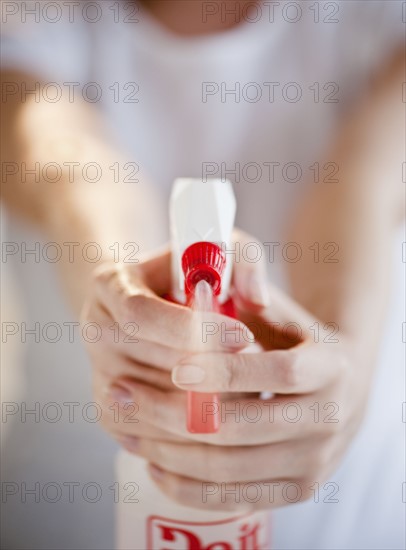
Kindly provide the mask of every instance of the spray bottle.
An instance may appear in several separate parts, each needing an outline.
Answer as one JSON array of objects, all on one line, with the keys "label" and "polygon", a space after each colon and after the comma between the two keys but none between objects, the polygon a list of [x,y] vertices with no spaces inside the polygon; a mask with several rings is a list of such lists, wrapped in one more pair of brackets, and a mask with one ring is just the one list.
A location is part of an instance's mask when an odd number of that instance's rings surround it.
[{"label": "spray bottle", "polygon": [[[149,476],[146,462],[142,459],[121,450],[117,461],[118,487],[136,486],[136,499],[120,499],[118,509],[117,549],[124,550],[270,550],[269,512],[242,513],[210,510],[210,499],[207,494],[207,510],[190,508],[174,502],[160,492]],[[235,317],[235,309],[228,292],[232,273],[232,265],[227,260],[225,253],[231,243],[236,206],[236,202],[230,182],[213,179],[206,182],[197,179],[181,178],[175,181],[170,201],[170,220],[171,226],[173,291],[166,299],[191,307],[199,311],[213,311]],[[192,433],[215,433],[220,429],[219,396],[215,394],[188,392],[187,407],[185,417],[188,430]],[[210,484],[209,492],[223,490],[222,484]],[[207,407],[211,408],[211,414],[202,415],[203,407],[207,414]]]}]

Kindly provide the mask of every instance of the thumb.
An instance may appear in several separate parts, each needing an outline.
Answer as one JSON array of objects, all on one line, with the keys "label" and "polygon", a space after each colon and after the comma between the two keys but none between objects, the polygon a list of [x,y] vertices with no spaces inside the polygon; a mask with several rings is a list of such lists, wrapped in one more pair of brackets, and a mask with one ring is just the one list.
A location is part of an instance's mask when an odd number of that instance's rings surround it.
[{"label": "thumb", "polygon": [[[232,281],[233,289],[237,299],[243,302],[246,309],[257,309],[269,306],[270,300],[270,295],[269,284],[267,280],[264,249],[260,242],[248,234],[240,230],[235,230],[233,234],[234,243],[238,245],[239,254],[236,257],[233,267],[233,277]],[[250,254],[250,250],[255,251],[255,253]]]}]

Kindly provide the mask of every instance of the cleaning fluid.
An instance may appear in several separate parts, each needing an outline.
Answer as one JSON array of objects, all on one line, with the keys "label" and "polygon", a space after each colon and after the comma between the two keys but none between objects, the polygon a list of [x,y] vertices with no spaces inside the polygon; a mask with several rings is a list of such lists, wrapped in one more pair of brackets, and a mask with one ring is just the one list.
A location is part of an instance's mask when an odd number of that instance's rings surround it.
[{"label": "cleaning fluid", "polygon": [[[237,483],[202,483],[201,496],[202,508],[191,508],[173,501],[163,494],[149,477],[146,461],[125,451],[120,451],[117,462],[118,486],[123,494],[118,503],[117,528],[117,549],[125,550],[270,550],[270,513],[265,511],[251,513],[211,510],[210,500],[214,495],[221,502],[230,501],[230,494],[243,503],[244,489]],[[197,179],[179,178],[174,183],[170,201],[173,290],[167,299],[192,308],[203,316],[209,311],[235,317],[234,305],[229,295],[229,288],[232,272],[232,262],[227,261],[225,250],[230,250],[236,207],[236,202],[230,182],[214,179],[203,182]],[[185,423],[190,433],[221,433],[220,396],[212,393],[188,392],[185,414]]]}]

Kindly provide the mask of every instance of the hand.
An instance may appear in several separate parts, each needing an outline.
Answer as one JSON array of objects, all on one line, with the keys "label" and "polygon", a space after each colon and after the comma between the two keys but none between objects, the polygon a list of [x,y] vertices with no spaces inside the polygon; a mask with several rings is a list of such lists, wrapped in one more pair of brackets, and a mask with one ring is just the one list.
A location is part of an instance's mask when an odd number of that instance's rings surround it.
[{"label": "hand", "polygon": [[[179,412],[178,423],[184,422],[185,412],[185,392],[179,389],[172,383],[170,373],[173,367],[189,354],[206,350],[200,337],[192,338],[194,331],[201,326],[197,320],[198,316],[188,308],[166,301],[160,297],[171,290],[169,251],[164,251],[141,263],[129,265],[105,264],[95,272],[90,292],[82,312],[82,322],[98,328],[101,338],[96,343],[86,342],[93,369],[94,399],[103,407],[102,418],[103,425],[111,435],[121,442],[126,435],[143,437],[163,441],[186,441],[185,437],[168,430],[164,410],[162,412],[163,421],[159,423],[156,418],[151,418],[146,422],[136,422],[139,403],[137,392],[133,395],[133,387],[140,385],[152,400],[156,394],[165,396],[165,403],[171,402]],[[222,315],[207,313],[204,318],[212,323],[223,324],[230,331],[229,338],[211,337],[208,345],[217,351],[238,351],[248,346],[248,342],[241,337],[242,332],[247,330],[242,323]]]},{"label": "hand", "polygon": [[[271,289],[271,305],[261,308],[246,297],[247,289],[236,276],[236,301],[240,308],[240,316],[255,334],[261,332],[264,351],[257,353],[228,353],[220,350],[213,353],[187,354],[172,371],[172,381],[182,390],[221,392],[225,399],[221,404],[222,419],[219,433],[204,435],[186,433],[184,399],[145,384],[127,380],[132,399],[138,403],[140,424],[153,425],[157,430],[164,426],[174,439],[155,441],[148,437],[124,437],[121,442],[128,450],[146,458],[153,466],[150,470],[155,481],[166,494],[183,504],[195,507],[224,510],[246,510],[276,507],[291,503],[284,491],[288,483],[294,483],[298,492],[297,500],[304,500],[313,496],[314,484],[324,482],[337,466],[362,419],[368,388],[368,376],[352,354],[350,340],[339,333],[332,338],[330,330],[324,330],[320,324],[319,342],[315,342],[313,330],[317,320],[276,289]],[[243,498],[254,482],[259,500]],[[261,400],[257,392],[273,392],[272,399]],[[269,323],[279,323],[278,330],[271,332]]]}]

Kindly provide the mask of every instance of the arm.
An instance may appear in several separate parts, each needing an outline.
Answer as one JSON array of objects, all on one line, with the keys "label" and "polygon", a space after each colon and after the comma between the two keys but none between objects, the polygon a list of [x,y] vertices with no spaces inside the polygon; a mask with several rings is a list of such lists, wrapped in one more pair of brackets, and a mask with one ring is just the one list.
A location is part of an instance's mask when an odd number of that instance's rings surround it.
[{"label": "arm", "polygon": [[350,115],[329,158],[339,166],[338,183],[313,184],[313,189],[299,209],[291,227],[288,240],[300,243],[303,250],[318,241],[321,248],[325,242],[338,243],[338,263],[324,263],[322,247],[318,264],[310,254],[304,254],[301,262],[288,264],[293,297],[323,322],[336,322],[339,327],[339,334],[349,337],[356,348],[360,364],[370,364],[374,357],[379,337],[389,283],[390,269],[392,261],[391,248],[394,232],[405,213],[405,199],[402,178],[405,144],[405,105],[402,101],[402,88],[405,71],[405,59],[403,54],[397,56],[372,87],[369,95]]},{"label": "arm", "polygon": [[[144,175],[137,174],[138,183],[113,183],[113,173],[110,167],[117,161],[121,167],[125,162],[122,155],[110,141],[97,111],[83,101],[36,102],[32,96],[24,103],[18,93],[11,96],[1,106],[1,154],[3,171],[1,197],[10,210],[38,227],[46,237],[58,243],[69,242],[81,243],[77,251],[81,251],[84,243],[97,242],[103,253],[99,263],[110,260],[112,253],[108,248],[114,243],[136,242],[142,251],[151,246],[149,236],[158,232],[150,230],[156,220],[151,188],[147,185]],[[87,283],[97,264],[84,260],[82,254],[78,252],[73,263],[68,261],[68,254],[64,255],[58,267],[75,310],[79,311],[87,291]],[[28,89],[33,89],[37,80],[32,76],[9,72],[1,75],[2,83],[13,82],[21,89],[21,84],[26,83]],[[82,169],[88,163],[98,163],[102,176],[99,181],[89,182],[83,176]],[[27,170],[31,170],[39,163],[39,178],[27,175],[25,182],[22,177],[22,163],[26,164]],[[51,168],[43,175],[43,168],[48,163],[56,163],[60,168],[60,178],[55,182],[50,181],[55,177],[56,170]],[[123,220],[127,209],[131,209],[131,228]],[[96,171],[89,169],[89,179],[95,178]]]}]

